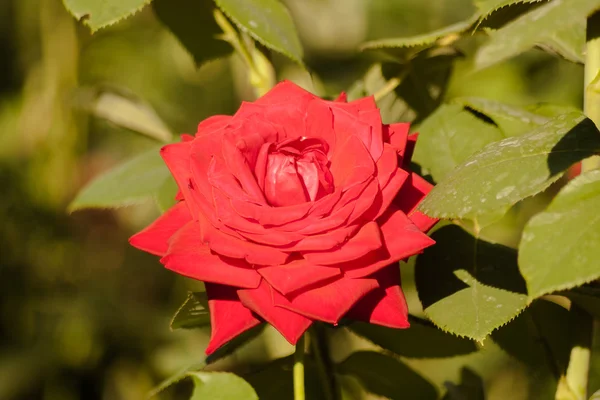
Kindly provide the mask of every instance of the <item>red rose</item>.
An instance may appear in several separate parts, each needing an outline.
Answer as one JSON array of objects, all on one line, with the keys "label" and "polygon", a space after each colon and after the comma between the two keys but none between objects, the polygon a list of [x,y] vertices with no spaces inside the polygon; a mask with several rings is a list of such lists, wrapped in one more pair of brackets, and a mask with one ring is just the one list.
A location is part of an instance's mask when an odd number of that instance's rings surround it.
[{"label": "red rose", "polygon": [[162,147],[161,154],[180,187],[179,203],[129,241],[134,247],[162,256],[161,261],[169,270],[206,282],[212,326],[211,339],[206,352],[210,354],[230,339],[265,320],[276,328],[293,345],[315,320],[336,324],[343,316],[396,328],[408,328],[407,307],[401,288],[397,261],[416,254],[434,243],[425,233],[435,222],[414,209],[431,187],[428,182],[406,170],[416,136],[408,134],[409,124],[383,125],[373,97],[347,103],[344,94],[335,102],[325,101],[288,82],[282,82],[255,103],[244,103],[234,116],[214,116],[200,123],[195,137],[184,135],[183,142]]}]

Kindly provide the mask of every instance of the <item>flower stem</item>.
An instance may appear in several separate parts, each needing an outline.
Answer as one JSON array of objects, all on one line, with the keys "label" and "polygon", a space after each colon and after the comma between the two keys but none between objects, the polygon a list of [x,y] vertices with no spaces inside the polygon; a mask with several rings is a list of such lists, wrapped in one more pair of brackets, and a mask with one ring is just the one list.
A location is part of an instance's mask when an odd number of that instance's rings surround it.
[{"label": "flower stem", "polygon": [[294,356],[293,376],[294,388],[294,400],[305,400],[304,372],[304,364],[305,342],[305,335],[302,335],[298,341],[296,345]]}]

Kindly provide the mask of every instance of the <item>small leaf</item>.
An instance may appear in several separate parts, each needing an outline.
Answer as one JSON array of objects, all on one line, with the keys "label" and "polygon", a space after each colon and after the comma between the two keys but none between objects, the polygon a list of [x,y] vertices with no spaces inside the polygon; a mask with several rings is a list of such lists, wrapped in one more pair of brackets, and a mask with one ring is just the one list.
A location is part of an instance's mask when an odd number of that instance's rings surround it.
[{"label": "small leaf", "polygon": [[177,311],[172,320],[170,326],[172,330],[181,329],[190,329],[208,326],[210,323],[210,316],[207,309],[207,303],[206,294],[203,292],[191,292],[183,304]]},{"label": "small leaf", "polygon": [[155,199],[160,210],[163,213],[176,204],[175,196],[177,195],[178,187],[173,177],[168,177],[160,187],[155,195]]},{"label": "small leaf", "polygon": [[486,400],[484,383],[481,377],[468,368],[462,368],[461,373],[461,381],[459,385],[456,385],[448,382],[444,383],[448,391],[442,400]]},{"label": "small leaf", "polygon": [[116,208],[140,203],[148,199],[152,198],[170,176],[170,173],[160,156],[159,148],[154,148],[97,177],[83,188],[69,206],[69,211],[73,211],[86,208]]},{"label": "small leaf", "polygon": [[536,301],[526,310],[514,320],[492,334],[492,340],[509,354],[534,369],[540,368],[556,377],[562,375],[567,368],[571,346],[571,332],[569,311],[560,306],[544,300]]},{"label": "small leaf", "polygon": [[417,398],[421,400],[434,400],[438,398],[437,392],[434,386],[421,376],[399,360],[376,352],[360,351],[353,354],[336,366],[339,373],[352,375],[358,378],[369,392],[392,399]]},{"label": "small leaf", "polygon": [[84,22],[91,29],[92,33],[100,29],[116,23],[123,19],[132,15],[139,11],[151,2],[151,0],[105,0],[101,1],[95,0],[62,0],[68,11],[77,19]]},{"label": "small leaf", "polygon": [[490,144],[469,158],[451,173],[433,189],[420,205],[420,210],[433,217],[450,218],[482,219],[492,221],[499,218],[513,205],[519,201],[539,193],[561,177],[562,173],[575,163],[600,151],[600,135],[594,123],[578,112],[570,112],[554,118],[546,124],[520,137],[509,138]]},{"label": "small leaf", "polygon": [[457,38],[459,34],[464,32],[471,28],[479,18],[479,13],[470,18],[430,32],[414,36],[394,38],[380,39],[367,42],[361,45],[360,49],[363,50],[383,48],[398,48],[415,47],[419,46],[424,47],[430,47],[440,40],[446,38]]},{"label": "small leaf", "polygon": [[195,388],[190,400],[258,400],[258,396],[250,384],[240,377],[228,372],[205,372],[200,371],[187,373],[193,380]]},{"label": "small leaf", "polygon": [[276,0],[215,0],[218,7],[243,31],[248,33],[255,39],[264,45],[287,56],[298,63],[302,65],[303,50],[295,28],[294,23],[288,11],[283,4]]},{"label": "small leaf", "polygon": [[138,100],[125,97],[115,93],[107,92],[101,92],[88,106],[89,111],[96,116],[104,119],[116,125],[133,131],[163,142],[167,142],[171,140],[173,135],[162,120],[150,106]]},{"label": "small leaf", "polygon": [[525,227],[520,245],[519,260],[520,269],[526,281],[530,299],[555,291],[571,288],[600,278],[600,170],[594,170],[579,176],[567,184],[552,201],[546,210],[533,217]]},{"label": "small leaf", "polygon": [[214,2],[210,0],[154,0],[153,7],[158,18],[178,39],[193,57],[197,65],[213,59],[225,56],[232,52],[233,48],[226,42],[217,38],[222,32],[213,17]]},{"label": "small leaf", "polygon": [[486,122],[465,110],[459,105],[454,104],[450,105],[442,105],[419,126],[419,139],[415,150],[414,159],[419,165],[428,169],[433,177],[438,182],[442,180],[461,163],[471,155],[488,144],[504,138],[501,131],[493,124]]},{"label": "small leaf", "polygon": [[445,331],[481,342],[494,330],[516,317],[527,306],[527,297],[525,293],[525,283],[518,272],[516,251],[507,247],[488,243],[477,239],[455,225],[449,225],[439,229],[432,234],[432,238],[436,241],[436,245],[425,250],[416,260],[415,278],[418,294],[426,314],[433,323]]},{"label": "small leaf", "polygon": [[490,40],[479,49],[475,58],[475,64],[477,68],[484,68],[517,55],[539,44],[550,48],[564,57],[573,61],[581,61],[585,42],[585,20],[590,13],[600,6],[600,0],[553,0],[536,8],[490,34]]},{"label": "small leaf", "polygon": [[[455,336],[442,331],[427,321],[413,317],[409,317],[411,325],[409,329],[394,329],[376,325],[358,322],[352,323],[349,327],[350,330],[383,348],[402,356],[414,358],[435,358],[450,357],[467,354],[477,351],[477,347],[473,341]],[[427,342],[427,346],[422,345]]]}]

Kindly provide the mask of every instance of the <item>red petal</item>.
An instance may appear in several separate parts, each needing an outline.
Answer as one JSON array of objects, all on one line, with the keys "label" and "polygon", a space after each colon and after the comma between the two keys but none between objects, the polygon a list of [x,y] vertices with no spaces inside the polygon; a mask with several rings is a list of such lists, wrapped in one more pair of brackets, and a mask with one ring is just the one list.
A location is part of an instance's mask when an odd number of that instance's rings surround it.
[{"label": "red petal", "polygon": [[406,169],[410,166],[410,162],[412,158],[416,144],[417,139],[418,137],[418,133],[414,133],[410,135],[409,135],[407,139],[406,148],[403,159],[403,165]]},{"label": "red petal", "polygon": [[288,342],[294,345],[311,324],[311,320],[301,315],[279,307],[276,307],[273,303],[273,289],[263,280],[260,286],[256,289],[241,289],[237,291],[240,299],[244,305],[259,315],[268,322],[284,336]]},{"label": "red petal", "polygon": [[370,145],[368,148],[374,160],[377,161],[381,155],[383,151],[383,134],[382,130],[383,126],[380,112],[377,108],[372,110],[364,111],[359,112],[358,116],[360,121],[368,124],[371,128],[371,136]]},{"label": "red petal", "polygon": [[262,275],[273,288],[284,294],[296,291],[303,288],[341,275],[341,271],[334,267],[314,265],[303,259],[295,260],[287,264],[279,266],[262,267],[258,269],[258,273]]},{"label": "red petal", "polygon": [[334,129],[334,119],[332,111],[328,103],[320,100],[321,99],[315,99],[308,104],[306,115],[306,129],[305,136],[312,138],[318,138],[327,143],[328,147],[327,157],[330,159],[335,150],[337,139],[336,140],[337,135]]},{"label": "red petal", "polygon": [[362,183],[375,175],[375,165],[371,156],[361,140],[356,135],[350,135],[347,140],[339,145],[332,157],[330,170],[333,176],[336,188],[348,188],[353,185]]},{"label": "red petal", "polygon": [[268,265],[277,265],[284,264],[289,256],[285,253],[269,246],[265,246],[243,240],[225,233],[212,226],[210,222],[201,214],[199,219],[201,236],[201,241],[209,246],[211,250],[220,255],[235,258],[243,258],[251,264]]},{"label": "red petal", "polygon": [[191,219],[191,215],[185,202],[179,202],[156,220],[150,225],[138,233],[134,235],[129,239],[129,243],[133,246],[139,249],[156,255],[163,256],[167,251],[169,246],[168,241],[177,231],[185,226]]},{"label": "red petal", "polygon": [[247,330],[257,325],[261,322],[253,313],[240,302],[236,289],[226,286],[209,283],[206,283],[206,289],[211,321],[211,337],[208,345],[206,349],[206,355],[210,354],[229,341]]},{"label": "red petal", "polygon": [[335,102],[347,103],[347,94],[345,92],[341,92],[339,96],[335,99]]},{"label": "red petal", "polygon": [[263,96],[255,101],[256,104],[267,105],[282,103],[300,104],[308,100],[317,98],[317,97],[293,83],[289,81],[285,80],[278,84]]},{"label": "red petal", "polygon": [[364,297],[348,312],[347,317],[393,328],[408,328],[410,325],[408,321],[408,307],[403,293],[400,286],[400,274],[398,266],[394,264],[383,269],[373,276],[378,281],[380,288],[376,289],[369,293]]},{"label": "red petal", "polygon": [[427,216],[416,210],[417,206],[433,187],[430,183],[415,173],[412,173],[408,180],[402,187],[394,200],[394,204],[401,209],[404,213],[408,214],[409,218],[418,226],[421,231],[426,232],[437,223],[438,220]]},{"label": "red petal", "polygon": [[389,143],[395,148],[397,152],[400,157],[404,157],[406,150],[409,131],[410,127],[410,123],[398,123],[389,125],[388,126]]},{"label": "red petal", "polygon": [[319,320],[330,323],[335,324],[345,315],[352,306],[364,296],[371,291],[379,287],[376,279],[354,279],[342,278],[319,287],[312,287],[292,297],[287,298],[278,293],[274,293],[274,303],[278,306],[306,316],[314,320]]},{"label": "red petal", "polygon": [[332,250],[320,252],[307,252],[303,253],[304,258],[315,264],[322,265],[332,265],[350,261],[361,257],[373,250],[380,248],[383,244],[380,230],[376,222],[369,222],[362,227],[355,236],[350,239],[345,243],[337,248]]},{"label": "red petal", "polygon": [[203,281],[244,288],[257,288],[261,279],[260,275],[245,262],[239,259],[223,258],[212,253],[208,247],[200,241],[200,227],[196,221],[191,221],[171,238],[169,249],[167,253],[161,260],[167,269],[191,278]]},{"label": "red petal", "polygon": [[270,205],[277,207],[284,206],[291,206],[309,201],[304,185],[303,181],[299,175],[294,157],[278,153],[269,155],[266,175],[265,180],[265,195]]},{"label": "red petal", "polygon": [[223,128],[231,121],[232,117],[225,115],[216,115],[208,118],[199,123],[197,130],[196,136],[199,136],[211,134],[216,130]]}]

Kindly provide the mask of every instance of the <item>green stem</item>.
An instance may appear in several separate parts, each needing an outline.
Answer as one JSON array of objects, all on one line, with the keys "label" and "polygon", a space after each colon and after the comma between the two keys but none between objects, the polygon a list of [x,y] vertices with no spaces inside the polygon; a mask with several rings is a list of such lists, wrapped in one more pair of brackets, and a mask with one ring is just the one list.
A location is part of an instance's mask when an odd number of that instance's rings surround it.
[{"label": "green stem", "polygon": [[302,335],[298,341],[296,345],[294,356],[293,376],[294,388],[294,400],[305,400],[304,372],[304,364],[305,342],[305,335]]},{"label": "green stem", "polygon": [[332,381],[328,375],[328,361],[326,360],[327,354],[324,354],[327,347],[323,342],[326,340],[325,333],[321,328],[321,327],[314,325],[310,332],[310,343],[311,351],[315,360],[316,366],[316,370],[324,392],[324,396],[326,400],[335,400],[334,389],[332,385]]},{"label": "green stem", "polygon": [[383,87],[376,91],[373,95],[375,101],[377,102],[384,98],[398,87],[402,82],[406,76],[409,72],[409,67],[406,67],[400,74],[399,76],[392,78],[388,81],[386,83]]}]

